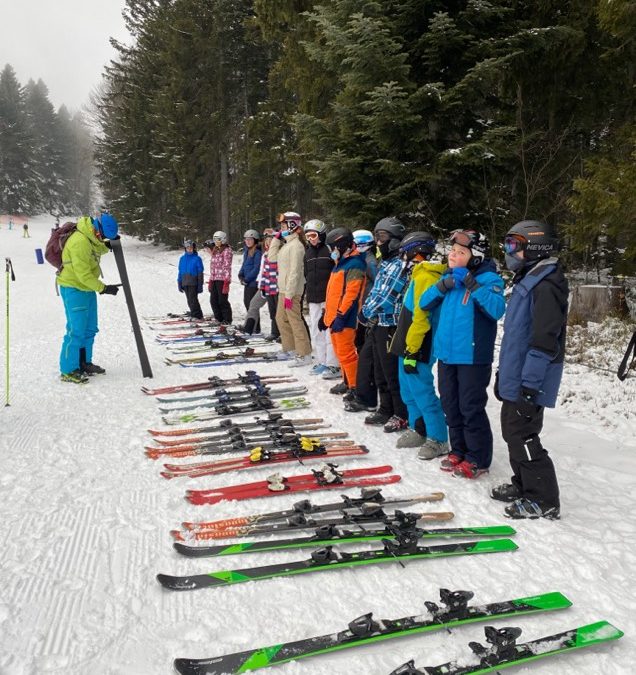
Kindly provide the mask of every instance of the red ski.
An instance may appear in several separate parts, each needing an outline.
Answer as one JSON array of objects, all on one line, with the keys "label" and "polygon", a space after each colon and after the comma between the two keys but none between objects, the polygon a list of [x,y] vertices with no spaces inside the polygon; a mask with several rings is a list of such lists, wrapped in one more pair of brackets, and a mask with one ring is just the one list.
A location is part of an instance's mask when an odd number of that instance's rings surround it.
[{"label": "red ski", "polygon": [[393,484],[401,480],[399,475],[379,476],[392,470],[390,465],[362,469],[345,470],[337,473],[337,477],[331,476],[331,480],[325,480],[325,473],[320,471],[299,476],[281,477],[270,477],[270,480],[256,482],[223,487],[213,490],[187,490],[186,499],[195,505],[212,504],[227,500],[241,500],[289,493],[337,488],[358,487]]},{"label": "red ski", "polygon": [[167,386],[153,389],[143,386],[141,388],[142,392],[148,395],[157,395],[175,393],[198,391],[202,390],[236,386],[244,386],[259,384],[266,384],[286,382],[297,382],[296,378],[284,375],[276,376],[254,375],[254,378],[247,375],[241,377],[225,379],[214,377],[202,382],[178,385]]},{"label": "red ski", "polygon": [[350,445],[345,447],[327,447],[323,452],[302,454],[295,452],[286,451],[272,452],[265,458],[257,460],[252,459],[252,455],[247,455],[242,457],[212,462],[187,465],[176,465],[168,464],[164,465],[165,471],[161,471],[161,476],[167,479],[182,477],[194,478],[234,471],[256,468],[263,468],[265,465],[297,461],[301,462],[338,457],[350,457],[368,454],[368,449],[363,446]]},{"label": "red ski", "polygon": [[239,427],[242,429],[268,429],[268,424],[275,423],[279,426],[293,425],[295,429],[302,429],[308,424],[320,424],[324,422],[324,418],[301,418],[295,419],[285,418],[276,414],[276,416],[259,418],[257,415],[254,422],[244,422],[240,420],[235,423],[231,420],[224,420],[226,424],[217,424],[212,426],[180,428],[176,429],[148,429],[147,432],[154,436],[177,436],[200,433],[225,431],[230,428],[235,427]]}]

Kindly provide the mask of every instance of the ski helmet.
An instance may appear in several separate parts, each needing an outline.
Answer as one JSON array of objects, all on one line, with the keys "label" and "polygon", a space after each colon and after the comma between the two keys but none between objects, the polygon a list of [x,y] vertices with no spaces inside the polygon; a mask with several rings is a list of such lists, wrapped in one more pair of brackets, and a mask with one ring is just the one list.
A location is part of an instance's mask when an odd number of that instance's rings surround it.
[{"label": "ski helmet", "polygon": [[400,242],[404,237],[406,229],[402,222],[395,216],[386,217],[378,221],[374,229],[374,234],[377,238],[378,233],[383,231],[388,233],[390,236],[388,243],[388,252],[390,253],[399,249]]},{"label": "ski helmet", "polygon": [[196,249],[196,243],[193,239],[185,238],[184,237],[183,244],[184,248],[188,248],[190,247],[194,249],[195,247]]},{"label": "ski helmet", "polygon": [[228,240],[227,234],[225,232],[221,231],[217,231],[215,232],[214,232],[212,240],[215,241],[219,240],[221,244],[227,244]]},{"label": "ski helmet", "polygon": [[252,238],[256,241],[260,241],[260,235],[258,231],[254,229],[249,229],[247,230],[246,230],[243,236],[244,239],[248,238]]},{"label": "ski helmet", "polygon": [[326,243],[332,250],[337,249],[342,254],[355,243],[354,242],[352,232],[347,228],[339,227],[328,232],[326,239]]},{"label": "ski helmet", "polygon": [[504,250],[506,254],[512,254],[523,249],[525,260],[534,261],[547,258],[558,252],[559,246],[555,228],[539,221],[527,220],[515,224],[507,233],[504,238]]},{"label": "ski helmet", "polygon": [[304,224],[303,230],[305,233],[310,232],[316,232],[320,235],[326,233],[326,226],[324,222],[318,219],[311,219]]},{"label": "ski helmet", "polygon": [[302,225],[302,221],[301,217],[298,213],[294,212],[285,212],[278,215],[277,220],[281,225],[285,225],[287,227],[288,231],[292,232]]},{"label": "ski helmet", "polygon": [[468,266],[470,268],[475,268],[485,259],[490,247],[488,239],[485,235],[474,230],[468,230],[458,229],[451,232],[449,239],[452,244],[456,244],[468,248],[472,256]]},{"label": "ski helmet", "polygon": [[115,218],[108,212],[103,212],[99,220],[100,224],[100,230],[103,238],[111,240],[117,238],[118,234],[118,224]]},{"label": "ski helmet", "polygon": [[408,260],[412,260],[416,255],[420,254],[425,260],[429,260],[435,252],[436,241],[430,233],[422,231],[418,231],[407,234],[400,243],[399,252],[401,256],[405,256]]},{"label": "ski helmet", "polygon": [[354,242],[359,250],[362,252],[369,250],[374,244],[374,237],[372,232],[368,230],[364,229],[360,229],[353,232],[353,236]]}]

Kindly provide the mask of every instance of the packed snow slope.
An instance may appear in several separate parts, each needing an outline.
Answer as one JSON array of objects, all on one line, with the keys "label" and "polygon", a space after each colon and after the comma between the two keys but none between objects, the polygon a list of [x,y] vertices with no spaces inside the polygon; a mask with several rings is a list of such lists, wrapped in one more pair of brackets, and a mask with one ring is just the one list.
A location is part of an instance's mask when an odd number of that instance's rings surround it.
[{"label": "packed snow slope", "polygon": [[[560,590],[573,601],[572,609],[506,622],[522,627],[527,640],[605,618],[627,633],[619,642],[528,665],[515,671],[524,674],[626,675],[634,672],[636,533],[633,489],[636,473],[636,378],[620,383],[615,375],[568,365],[563,388],[564,405],[547,413],[544,440],[556,464],[562,491],[562,521],[515,523],[517,552],[392,564],[247,583],[232,587],[177,593],[162,590],[154,576],[159,572],[184,575],[306,558],[307,550],[216,559],[185,559],[173,551],[169,531],[185,520],[207,520],[287,507],[304,495],[195,507],[184,501],[185,488],[206,488],[265,478],[272,468],[205,478],[166,481],[158,475],[162,463],[146,459],[142,448],[151,441],[145,429],[162,426],[155,400],[139,392],[142,384],[153,386],[199,381],[211,375],[234,376],[236,367],[186,369],[162,364],[166,351],[145,323],[144,333],[155,378],[143,381],[123,295],[99,298],[100,326],[93,359],[108,371],[82,387],[59,382],[58,356],[64,329],[63,306],[55,292],[53,268],[36,264],[34,248],[44,248],[53,222],[43,217],[30,222],[31,239],[23,239],[21,230],[0,229],[0,249],[13,260],[16,280],[10,283],[10,407],[1,408],[0,455],[1,533],[3,552],[0,563],[0,674],[5,675],[157,675],[171,672],[174,657],[207,657],[340,630],[353,618],[373,610],[376,617],[393,618],[425,612],[424,600],[438,600],[438,588],[474,590],[476,602],[482,603]],[[342,466],[392,464],[404,480],[384,490],[388,497],[444,490],[447,499],[420,508],[455,512],[455,526],[503,524],[502,505],[488,498],[488,488],[509,478],[507,454],[499,433],[497,402],[492,397],[488,406],[495,435],[495,456],[490,474],[473,482],[445,475],[436,462],[418,462],[413,450],[395,450],[396,437],[363,425],[363,415],[344,413],[339,399],[327,392],[331,384],[293,368],[290,372],[307,384],[313,407],[290,416],[319,416],[371,449],[367,458],[340,462]],[[467,653],[469,640],[483,641],[483,626],[475,625],[323,656],[279,667],[280,673],[384,675],[412,657],[418,665],[434,665]],[[123,245],[140,317],[186,310],[185,298],[176,291],[176,266],[180,253],[123,237]],[[242,315],[242,289],[235,278],[231,293],[237,324]],[[104,278],[109,284],[120,281],[111,255],[103,259]],[[261,374],[289,372],[286,364],[258,364]],[[315,502],[333,501],[335,492],[311,493]],[[616,366],[625,344],[608,346]],[[306,473],[307,467],[278,466],[285,474]],[[201,304],[209,311],[206,293]]]}]

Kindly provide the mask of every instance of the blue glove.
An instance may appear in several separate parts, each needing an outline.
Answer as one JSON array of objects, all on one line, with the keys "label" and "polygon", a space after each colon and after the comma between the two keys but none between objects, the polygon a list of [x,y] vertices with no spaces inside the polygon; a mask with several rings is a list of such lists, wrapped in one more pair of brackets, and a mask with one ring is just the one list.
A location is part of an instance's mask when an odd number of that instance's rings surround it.
[{"label": "blue glove", "polygon": [[466,267],[461,267],[457,268],[453,268],[451,274],[455,281],[455,287],[460,287],[464,285],[464,281],[469,271]]},{"label": "blue glove", "polygon": [[337,333],[342,331],[345,327],[345,319],[343,315],[337,314],[335,318],[330,327],[331,333]]},{"label": "blue glove", "polygon": [[197,287],[197,294],[201,294],[203,291],[203,286],[201,285]]}]

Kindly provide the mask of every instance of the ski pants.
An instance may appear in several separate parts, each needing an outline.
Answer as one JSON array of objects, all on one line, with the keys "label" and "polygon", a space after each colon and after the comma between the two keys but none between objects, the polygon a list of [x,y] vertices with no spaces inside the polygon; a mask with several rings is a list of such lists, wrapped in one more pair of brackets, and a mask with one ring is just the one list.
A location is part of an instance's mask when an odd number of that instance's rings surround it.
[{"label": "ski pants", "polygon": [[340,364],[345,383],[349,388],[353,388],[356,382],[358,365],[358,355],[355,346],[355,334],[356,332],[354,328],[344,328],[341,332],[331,332],[331,339],[334,352]]},{"label": "ski pants", "polygon": [[282,350],[286,352],[293,351],[300,357],[310,355],[311,353],[311,346],[307,327],[302,315],[302,296],[299,295],[292,298],[292,308],[288,311],[284,306],[284,295],[279,292],[276,319],[281,338]]},{"label": "ski pants", "polygon": [[512,482],[521,492],[523,496],[546,507],[560,506],[558,483],[553,463],[539,437],[543,424],[544,407],[539,406],[531,418],[518,415],[515,403],[503,400],[501,411],[501,423],[502,435],[508,446],[510,463],[513,471]]},{"label": "ski pants", "polygon": [[222,292],[223,286],[225,282],[222,280],[214,280],[211,285],[210,290],[210,303],[214,318],[219,322],[228,325],[232,323],[232,308],[229,302],[229,294],[225,294]]},{"label": "ski pants", "polygon": [[[373,344],[366,327],[363,327],[365,332],[365,338],[359,349],[358,356],[357,377],[355,385],[357,397],[365,404],[370,407],[376,407],[377,403],[377,389],[374,376]],[[356,340],[357,342],[359,334],[357,330]]]},{"label": "ski pants", "polygon": [[203,319],[203,314],[198,298],[197,286],[183,286],[183,291],[185,295],[192,318],[199,319]]},{"label": "ski pants", "polygon": [[395,331],[395,326],[375,326],[369,332],[367,339],[371,339],[373,347],[374,376],[379,398],[379,406],[378,411],[390,417],[394,415],[402,419],[407,419],[408,415],[407,410],[400,393],[399,368],[398,357],[388,352],[389,343]]},{"label": "ski pants", "polygon": [[80,368],[80,349],[85,349],[87,362],[91,364],[94,339],[98,331],[97,293],[93,291],[84,291],[71,287],[59,286],[60,295],[63,301],[66,318],[66,332],[63,340],[60,358],[60,371],[65,375]]},{"label": "ski pants", "polygon": [[491,375],[491,364],[470,364],[452,365],[438,361],[439,389],[441,402],[449,432],[451,452],[482,468],[488,468],[492,462],[493,438],[486,408],[488,398],[487,389]]},{"label": "ski pants", "polygon": [[[259,289],[255,286],[253,287],[245,285],[244,288],[244,305],[246,310],[249,311],[250,304],[255,295],[259,294]],[[257,317],[256,323],[254,328],[254,332],[260,333],[261,329],[260,324],[260,317]]]},{"label": "ski pants", "polygon": [[317,363],[335,368],[339,365],[338,360],[334,352],[329,329],[322,331],[318,329],[318,323],[324,311],[325,303],[308,303],[309,311],[309,328],[313,355]]},{"label": "ski pants", "polygon": [[277,295],[269,295],[263,296],[262,292],[260,291],[254,295],[250,303],[246,317],[246,321],[251,318],[255,321],[255,326],[259,323],[260,317],[260,309],[267,304],[270,317],[271,327],[270,333],[275,337],[279,337],[279,332],[276,322],[277,300]]},{"label": "ski pants", "polygon": [[426,436],[436,441],[444,443],[448,440],[448,434],[445,419],[440,400],[437,395],[432,371],[433,363],[416,362],[417,373],[405,373],[403,365],[404,358],[399,358],[399,378],[401,394],[408,411],[409,428],[419,431],[418,419],[422,419],[426,430]]}]

